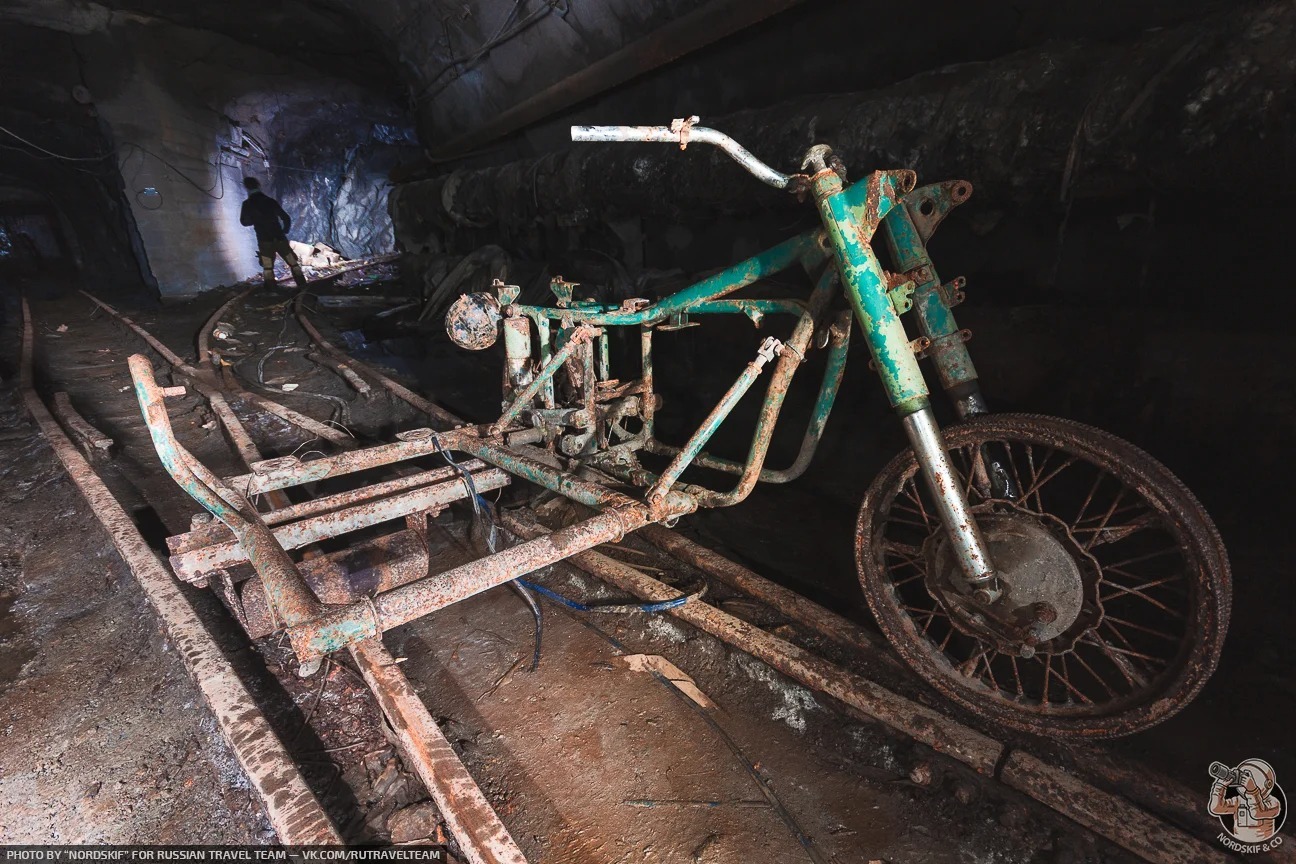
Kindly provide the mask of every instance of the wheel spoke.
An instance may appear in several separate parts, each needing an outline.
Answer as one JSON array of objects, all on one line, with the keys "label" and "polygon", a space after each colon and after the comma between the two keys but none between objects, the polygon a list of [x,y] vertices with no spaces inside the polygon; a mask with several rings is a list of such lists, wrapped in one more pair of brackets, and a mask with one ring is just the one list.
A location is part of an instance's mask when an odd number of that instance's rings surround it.
[{"label": "wheel spoke", "polygon": [[922,497],[917,490],[916,486],[911,482],[905,486],[904,495],[910,498],[917,505],[918,511],[926,524],[930,526],[931,520],[926,511],[925,506],[922,501]]},{"label": "wheel spoke", "polygon": [[[1001,689],[994,676],[992,667],[993,657],[986,655],[985,660],[986,677],[988,677],[991,685],[996,692]],[[999,652],[988,649],[988,653],[998,657]]]},{"label": "wheel spoke", "polygon": [[1175,618],[1183,619],[1183,614],[1171,608],[1160,601],[1147,595],[1137,588],[1116,585],[1108,580],[1103,580],[1108,584],[1119,589],[1117,592],[1106,597],[1100,597],[1100,601],[1106,603],[1127,595],[1142,599],[1155,606]]},{"label": "wheel spoke", "polygon": [[1087,552],[1106,526],[1128,490],[1123,485],[1118,491],[1110,506],[1104,515],[1098,526],[1094,529],[1094,533],[1087,544],[1083,547]]},{"label": "wheel spoke", "polygon": [[1171,546],[1161,550],[1102,565],[1104,570],[1111,570],[1131,564],[1153,559],[1162,556],[1181,552],[1178,546]]},{"label": "wheel spoke", "polygon": [[[1040,491],[1043,487],[1064,470],[1069,467],[1077,461],[1077,457],[1073,456],[1069,456],[1061,465],[1049,473],[1048,475],[1036,480],[1031,489],[1023,495],[1023,500],[1028,499],[1032,493],[1034,494],[1041,510],[1043,510],[1042,498],[1040,496]],[[1041,473],[1043,469],[1043,462],[1040,467]],[[1052,450],[1048,456],[1052,457]]]},{"label": "wheel spoke", "polygon": [[[1059,657],[1062,668],[1062,675],[1058,677],[1070,693],[1073,693],[1084,703],[1092,705],[1093,701],[1071,683],[1069,672],[1066,663],[1067,654],[1063,654]],[[1068,695],[1068,702],[1072,701]]]},{"label": "wheel spoke", "polygon": [[1116,653],[1120,655],[1137,658],[1152,663],[1162,666],[1167,666],[1168,662],[1162,658],[1158,658],[1144,653],[1125,648],[1121,648],[1107,643],[1099,637],[1092,633],[1088,634],[1093,638],[1103,642],[1105,649]]},{"label": "wheel spoke", "polygon": [[1118,695],[1104,679],[1083,659],[1078,652],[1073,651],[1071,656],[1087,670],[1092,677],[1098,682],[1112,699],[1118,698]]},{"label": "wheel spoke", "polygon": [[922,551],[920,547],[911,544],[907,544],[891,539],[886,539],[883,543],[883,551],[889,553],[900,555],[911,560],[919,560],[922,555]]},{"label": "wheel spoke", "polygon": [[897,588],[922,578],[926,575],[924,572],[919,572],[909,576],[908,576],[898,581],[893,581],[892,587]]},{"label": "wheel spoke", "polygon": [[[1139,592],[1151,588],[1179,581],[1183,578],[1183,574],[1179,573],[1174,574],[1156,579],[1134,586],[1127,586],[1110,579],[1105,579],[1106,584],[1116,587],[1121,592],[1128,592],[1132,591]],[[1113,572],[1126,577],[1136,579],[1146,577],[1139,577],[1132,573],[1116,568],[1107,568],[1107,572]]]},{"label": "wheel spoke", "polygon": [[1081,642],[1095,647],[1103,653],[1108,659],[1125,677],[1131,686],[1141,689],[1146,688],[1148,682],[1136,665],[1126,657],[1116,652],[1112,646],[1095,633],[1090,632]]},{"label": "wheel spoke", "polygon": [[[989,649],[982,649],[981,653],[972,655],[960,665],[959,670],[964,677],[975,678],[976,671],[988,650]],[[976,645],[981,646],[980,641]]]},{"label": "wheel spoke", "polygon": [[1016,657],[1012,655],[1008,655],[1010,660],[1018,696],[1020,697],[1024,696],[1024,692]]},{"label": "wheel spoke", "polygon": [[955,632],[953,626],[951,625],[942,641],[938,647],[938,651],[942,653],[944,652]]},{"label": "wheel spoke", "polygon": [[895,506],[893,503],[892,512],[889,516],[889,521],[895,524],[906,525],[926,530],[930,527],[918,521],[900,518],[894,515]]},{"label": "wheel spoke", "polygon": [[1110,517],[1105,517],[1104,513],[1094,514],[1077,520],[1075,531],[1092,532],[1099,530],[1095,527],[1078,527],[1087,522],[1099,522],[1106,518],[1114,518],[1125,514],[1142,510],[1147,510],[1147,506],[1140,500],[1122,507],[1120,507],[1113,512]]},{"label": "wheel spoke", "polygon": [[1160,637],[1168,641],[1175,642],[1179,642],[1181,637],[1177,636],[1120,618],[1104,613],[1104,621],[1111,623],[1114,631],[1116,630],[1116,624]]},{"label": "wheel spoke", "polygon": [[1077,530],[1077,526],[1084,520],[1084,515],[1093,499],[1102,480],[1108,475],[1104,472],[1099,472],[1075,519],[1072,522],[1070,527],[1073,533]]},{"label": "wheel spoke", "polygon": [[1024,488],[1016,459],[1013,454],[1013,450],[1011,444],[1006,442],[998,442],[1003,444],[1003,448],[1007,456],[1008,461],[1011,468],[1015,484],[1015,488],[1020,491]]},{"label": "wheel spoke", "polygon": [[[1129,446],[1062,420],[1006,416],[980,418],[946,431],[955,490],[974,505],[987,541],[1004,546],[1005,556],[1015,547],[1014,520],[1037,519],[1081,566],[1085,602],[1097,605],[1095,617],[1026,659],[1011,651],[1001,651],[996,637],[963,628],[962,615],[942,605],[951,586],[936,579],[934,552],[943,521],[910,453],[889,465],[867,500],[886,503],[861,515],[858,547],[862,581],[882,630],[904,648],[918,671],[962,704],[982,707],[1011,727],[1056,735],[1119,734],[1153,724],[1191,693],[1207,667],[1189,669],[1181,681],[1177,665],[1189,649],[1218,653],[1219,634],[1196,626],[1195,598],[1228,597],[1213,543],[1204,548],[1192,532],[1197,520],[1208,518],[1161,467]],[[1007,488],[1011,497],[992,498]]]},{"label": "wheel spoke", "polygon": [[1132,521],[1119,526],[1110,526],[1095,530],[1087,549],[1102,545],[1119,542],[1140,531],[1155,527],[1159,521],[1155,515],[1149,512]]}]

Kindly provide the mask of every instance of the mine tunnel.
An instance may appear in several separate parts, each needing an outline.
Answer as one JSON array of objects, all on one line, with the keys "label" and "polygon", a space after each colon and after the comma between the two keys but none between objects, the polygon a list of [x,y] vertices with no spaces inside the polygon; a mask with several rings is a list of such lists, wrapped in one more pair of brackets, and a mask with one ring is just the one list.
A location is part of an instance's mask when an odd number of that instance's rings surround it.
[{"label": "mine tunnel", "polygon": [[1293,312],[1286,213],[1296,190],[1296,6],[1280,2],[877,4],[831,0],[224,0],[16,0],[0,5],[0,495],[0,838],[7,860],[193,860],[286,855],[518,864],[829,862],[1061,864],[1293,861],[1282,782],[1296,774],[1290,570],[1295,376],[1280,352]]}]

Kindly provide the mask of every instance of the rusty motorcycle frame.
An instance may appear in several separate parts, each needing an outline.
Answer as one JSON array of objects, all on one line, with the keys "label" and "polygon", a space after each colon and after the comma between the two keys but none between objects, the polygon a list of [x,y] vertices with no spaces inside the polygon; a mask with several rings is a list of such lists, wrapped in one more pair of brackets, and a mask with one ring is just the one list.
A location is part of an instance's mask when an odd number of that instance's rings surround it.
[{"label": "rusty motorcycle frame", "polygon": [[[953,181],[918,187],[912,170],[875,171],[855,184],[827,145],[811,147],[798,174],[778,173],[727,136],[688,119],[663,127],[573,126],[572,140],[715,145],[764,183],[812,199],[822,225],[655,302],[635,298],[615,306],[573,299],[574,283],[553,279],[554,306],[521,305],[518,287],[497,282],[492,291],[463,295],[446,313],[447,332],[463,348],[482,349],[504,339],[503,410],[490,424],[404,430],[391,442],[304,462],[292,457],[260,461],[245,475],[218,479],[178,444],[148,360],[131,358],[137,395],[162,463],[211,518],[170,541],[174,571],[193,584],[228,578],[229,567],[249,562],[259,578],[241,593],[246,625],[254,635],[284,630],[306,671],[326,655],[644,527],[745,500],[758,482],[785,483],[801,477],[814,456],[843,378],[852,329],[857,325],[911,447],[885,467],[864,496],[854,541],[861,585],[878,625],[902,659],[946,697],[1001,724],[1054,737],[1113,736],[1143,729],[1173,714],[1197,693],[1214,668],[1227,624],[1231,590],[1227,557],[1209,516],[1170,471],[1131,444],[1089,427],[1055,418],[990,414],[953,308],[965,297],[963,279],[940,280],[927,245],[943,218],[972,195],[969,182]],[[692,315],[790,316],[790,336],[766,339],[689,439],[675,447],[655,435],[654,333],[693,325]],[[429,513],[517,480],[539,485],[593,511],[574,524],[432,575],[418,541]],[[799,453],[784,470],[764,465],[790,382],[812,351],[827,351],[825,370]],[[704,450],[717,429],[772,364],[746,460],[726,460]],[[406,469],[398,478],[262,512],[252,503],[265,493],[395,465]],[[753,283],[798,266],[814,281],[808,298],[759,299],[732,296]],[[407,527],[341,552],[295,562],[290,549],[402,519]],[[637,378],[614,378],[609,348],[612,327],[638,328],[641,349]],[[929,357],[962,422],[943,431],[937,425],[920,359]],[[737,475],[732,489],[717,490],[681,479],[693,467]],[[885,269],[873,247],[880,234],[892,269]],[[657,472],[644,467],[645,454],[665,463]]]}]

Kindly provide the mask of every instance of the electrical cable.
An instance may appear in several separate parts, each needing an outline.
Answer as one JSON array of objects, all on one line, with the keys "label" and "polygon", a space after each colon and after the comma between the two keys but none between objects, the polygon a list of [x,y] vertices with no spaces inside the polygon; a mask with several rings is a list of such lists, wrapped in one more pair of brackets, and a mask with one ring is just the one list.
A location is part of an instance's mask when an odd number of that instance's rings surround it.
[{"label": "electrical cable", "polygon": [[[0,130],[27,146],[46,155],[35,158],[51,158],[69,162],[98,162],[106,160],[127,149],[133,148],[156,159],[199,191],[216,200],[222,199],[225,193],[224,186],[223,166],[218,160],[215,166],[218,174],[217,180],[209,187],[205,189],[174,164],[163,157],[135,142],[128,141],[104,154],[88,157],[70,156],[54,152],[21,136],[1,124]],[[218,195],[211,194],[219,185],[220,191]],[[117,165],[119,172],[126,159]],[[145,209],[159,209],[154,207]]]},{"label": "electrical cable", "polygon": [[[126,141],[119,146],[118,151],[128,148],[133,148],[156,159],[196,189],[214,200],[220,200],[224,198],[225,193],[223,165],[218,159],[214,167],[217,169],[217,179],[211,186],[205,189],[182,170],[165,158],[135,142]],[[219,186],[220,190],[219,194],[211,194]],[[124,164],[125,159],[118,165]]]},{"label": "electrical cable", "polygon": [[26,145],[43,153],[50,157],[66,161],[79,162],[91,162],[104,160],[113,156],[116,151],[114,150],[102,155],[89,157],[78,157],[62,155],[49,150],[19,135],[6,127],[0,125],[0,130]]},{"label": "electrical cable", "polygon": [[[422,102],[438,95],[462,77],[462,72],[435,90],[431,89],[448,71],[455,70],[461,65],[470,68],[493,49],[507,42],[559,7],[563,0],[546,0],[540,8],[525,17],[506,33],[505,31],[520,8],[524,0],[515,0],[514,5],[495,34],[471,54],[465,57],[451,57],[446,65],[424,85],[422,94],[416,97],[416,102]],[[567,0],[565,7],[559,10],[560,17],[565,17],[570,11],[570,0]]]},{"label": "electrical cable", "polygon": [[523,579],[517,579],[522,585],[544,597],[575,611],[592,613],[601,612],[635,612],[656,613],[679,607],[702,597],[706,592],[707,588],[705,584],[697,590],[669,600],[646,603],[628,603],[588,604],[573,600],[546,587]]},{"label": "electrical cable", "polygon": [[[478,492],[470,472],[457,463],[441,443],[439,436],[433,435],[432,440],[437,451],[447,463],[461,475],[469,492],[469,497],[473,507],[475,523],[481,524],[484,520],[486,524],[485,540],[490,553],[496,552],[498,543],[498,528],[491,510],[491,505]],[[529,671],[535,672],[541,659],[543,631],[543,612],[527,584],[518,578],[509,583],[523,599],[532,613],[534,625],[532,661]]]}]

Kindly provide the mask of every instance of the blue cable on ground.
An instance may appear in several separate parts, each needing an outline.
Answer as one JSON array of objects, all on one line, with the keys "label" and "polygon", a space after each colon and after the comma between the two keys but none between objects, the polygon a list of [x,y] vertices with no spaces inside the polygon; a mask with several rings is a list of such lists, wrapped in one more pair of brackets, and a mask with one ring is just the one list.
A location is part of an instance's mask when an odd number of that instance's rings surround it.
[{"label": "blue cable on ground", "polygon": [[586,612],[628,612],[635,611],[649,613],[655,613],[679,607],[701,595],[701,591],[691,594],[684,595],[668,600],[649,603],[621,604],[587,604],[573,600],[541,585],[520,578],[516,580],[530,590],[575,611]]}]

